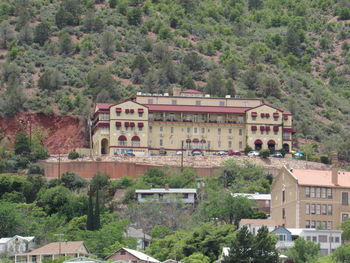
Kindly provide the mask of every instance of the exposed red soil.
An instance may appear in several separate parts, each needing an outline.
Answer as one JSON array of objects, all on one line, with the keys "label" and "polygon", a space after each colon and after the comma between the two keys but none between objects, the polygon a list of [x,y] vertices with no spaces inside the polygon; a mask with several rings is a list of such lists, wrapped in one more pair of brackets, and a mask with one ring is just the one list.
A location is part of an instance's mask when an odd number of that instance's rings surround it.
[{"label": "exposed red soil", "polygon": [[48,148],[51,154],[63,153],[67,153],[77,148],[83,147],[86,140],[84,133],[84,126],[78,119],[68,116],[62,116],[52,115],[50,116],[42,114],[26,113],[22,113],[10,118],[0,118],[0,133],[5,135],[7,139],[9,139],[12,144],[17,133],[24,130],[29,136],[31,126],[33,134],[38,131],[42,132],[44,137],[43,141],[44,145]]}]

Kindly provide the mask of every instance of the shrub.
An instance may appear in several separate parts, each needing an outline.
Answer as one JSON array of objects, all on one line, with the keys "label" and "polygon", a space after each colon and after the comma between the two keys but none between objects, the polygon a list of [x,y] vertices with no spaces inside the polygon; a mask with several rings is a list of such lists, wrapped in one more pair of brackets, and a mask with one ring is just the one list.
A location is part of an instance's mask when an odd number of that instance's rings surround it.
[{"label": "shrub", "polygon": [[253,149],[253,148],[247,145],[244,150],[245,155],[248,155],[249,152],[254,150]]},{"label": "shrub", "polygon": [[270,155],[270,150],[266,149],[262,149],[264,150],[260,150],[260,156],[263,158],[268,158]]},{"label": "shrub", "polygon": [[76,159],[80,157],[79,155],[80,154],[74,151],[72,152],[70,152],[68,156],[68,159],[72,160]]},{"label": "shrub", "polygon": [[28,172],[26,173],[31,174],[37,174],[44,175],[44,169],[39,166],[36,164],[29,164],[28,167]]}]

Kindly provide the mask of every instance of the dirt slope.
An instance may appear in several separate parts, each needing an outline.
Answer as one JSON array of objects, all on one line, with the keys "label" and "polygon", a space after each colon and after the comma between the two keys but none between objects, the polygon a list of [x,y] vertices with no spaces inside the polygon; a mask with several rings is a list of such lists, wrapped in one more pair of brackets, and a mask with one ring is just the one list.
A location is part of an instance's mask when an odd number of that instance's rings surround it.
[{"label": "dirt slope", "polygon": [[81,121],[69,116],[61,116],[53,115],[49,116],[42,114],[21,113],[11,118],[0,118],[0,134],[4,134],[11,142],[13,142],[16,134],[20,131],[25,131],[29,136],[30,132],[30,126],[32,130],[32,134],[39,131],[43,133],[44,137],[43,144],[49,148],[51,154],[56,154],[60,151],[62,153],[67,153],[76,148],[84,146],[86,141],[84,133],[85,128]]}]

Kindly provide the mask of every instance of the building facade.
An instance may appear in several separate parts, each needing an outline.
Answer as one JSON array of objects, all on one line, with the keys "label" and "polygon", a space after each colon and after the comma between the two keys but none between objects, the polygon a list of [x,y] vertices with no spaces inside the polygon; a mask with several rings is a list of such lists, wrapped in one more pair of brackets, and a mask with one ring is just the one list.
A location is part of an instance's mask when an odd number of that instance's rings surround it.
[{"label": "building facade", "polygon": [[238,196],[242,196],[254,201],[257,209],[263,212],[269,216],[271,212],[271,194],[267,194],[253,193],[255,194],[247,193],[233,193],[232,196],[234,197]]},{"label": "building facade", "polygon": [[316,170],[292,169],[284,167],[274,180],[271,189],[271,215],[276,224],[288,228],[309,228],[332,229],[337,229],[341,223],[348,219],[350,215],[349,197],[350,191],[350,172],[340,172],[335,169],[331,170]]},{"label": "building facade", "polygon": [[195,189],[179,188],[154,188],[150,189],[138,189],[134,191],[137,195],[137,199],[139,203],[152,202],[165,202],[180,201],[185,204],[190,204],[194,205],[196,201],[197,190]]},{"label": "building facade", "polygon": [[139,251],[127,248],[121,248],[114,253],[106,258],[106,260],[114,260],[118,262],[133,263],[159,263],[160,261]]},{"label": "building facade", "polygon": [[260,99],[250,99],[232,98],[228,96],[224,98],[213,98],[192,89],[184,92],[174,91],[174,96],[155,94],[139,94],[135,97],[118,104],[97,103],[93,119],[93,150],[95,155],[114,155],[132,152],[133,154],[144,156],[152,154],[174,154],[178,151],[188,151],[198,150],[206,154],[219,151],[243,151],[245,147],[249,146],[256,150],[265,149],[282,149],[291,150],[292,144],[292,113],[264,104]]},{"label": "building facade", "polygon": [[16,254],[20,253],[24,253],[34,248],[35,246],[35,240],[34,242],[35,237],[31,236],[29,237],[25,237],[17,235],[13,236],[15,237],[4,238],[0,238],[0,255],[4,255],[12,257]]}]

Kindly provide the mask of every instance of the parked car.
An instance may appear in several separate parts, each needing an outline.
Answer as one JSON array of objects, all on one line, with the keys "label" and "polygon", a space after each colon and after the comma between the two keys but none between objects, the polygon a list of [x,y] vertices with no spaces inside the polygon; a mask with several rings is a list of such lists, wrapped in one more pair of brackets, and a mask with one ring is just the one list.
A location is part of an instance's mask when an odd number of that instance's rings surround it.
[{"label": "parked car", "polygon": [[273,155],[273,157],[278,158],[283,158],[283,156],[281,152],[275,152]]},{"label": "parked car", "polygon": [[176,154],[177,156],[181,156],[183,154],[182,151],[177,151]]},{"label": "parked car", "polygon": [[221,151],[217,152],[217,155],[222,156],[227,156],[228,154],[228,152],[224,151]]},{"label": "parked car", "polygon": [[258,156],[261,154],[257,151],[250,151],[248,154],[248,156],[253,157]]},{"label": "parked car", "polygon": [[230,156],[235,156],[233,155],[240,156],[241,154],[241,152],[239,151],[229,151],[228,154]]},{"label": "parked car", "polygon": [[203,153],[200,151],[192,151],[191,155],[194,156],[203,156]]}]

